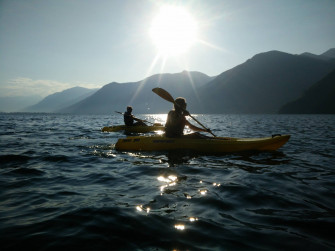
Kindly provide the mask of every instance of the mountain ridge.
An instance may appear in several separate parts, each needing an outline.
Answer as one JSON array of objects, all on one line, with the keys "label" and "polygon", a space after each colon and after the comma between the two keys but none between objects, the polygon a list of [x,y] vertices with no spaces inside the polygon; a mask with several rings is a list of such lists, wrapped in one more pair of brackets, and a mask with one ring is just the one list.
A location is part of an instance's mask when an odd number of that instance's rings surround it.
[{"label": "mountain ridge", "polygon": [[275,51],[270,51],[255,55],[244,63],[218,75],[213,81],[208,84],[208,88],[202,90],[202,99],[210,101],[208,109],[215,113],[276,113],[282,105],[297,98],[313,84],[331,71],[335,66],[334,62],[317,59]]},{"label": "mountain ridge", "polygon": [[62,108],[66,107],[86,98],[90,95],[94,93],[97,89],[90,89],[77,86],[77,87],[70,88],[62,91],[61,92],[57,92],[46,97],[38,103],[34,105],[25,108],[20,111],[22,112],[54,112]]},{"label": "mountain ridge", "polygon": [[[319,55],[308,53],[296,55],[275,50],[259,53],[242,63],[216,76],[212,77],[198,71],[185,71],[178,73],[171,73],[155,74],[137,82],[120,83],[114,82],[107,84],[91,93],[87,90],[86,96],[79,95],[80,91],[73,95],[64,95],[70,93],[70,89],[50,95],[33,107],[43,107],[44,111],[48,108],[47,112],[87,114],[110,114],[117,110],[124,110],[126,106],[133,105],[135,113],[166,113],[173,105],[163,100],[151,91],[153,87],[160,87],[169,91],[173,97],[184,96],[189,104],[189,110],[194,113],[276,113],[286,104],[299,98],[313,85],[335,69],[335,49],[333,48]],[[34,109],[38,112],[42,110]]]},{"label": "mountain ridge", "polygon": [[211,80],[212,78],[203,73],[194,71],[190,72],[184,71],[180,73],[172,73],[156,74],[137,82],[122,83],[122,84],[113,82],[104,86],[93,95],[78,103],[59,111],[65,113],[93,113],[102,114],[109,113],[115,110],[124,110],[126,106],[131,105],[136,107],[134,112],[147,113],[163,111],[167,109],[167,104],[163,103],[151,90],[155,87],[160,87],[168,89],[172,89],[172,93],[177,93],[191,99],[196,95],[192,86],[201,86]]}]

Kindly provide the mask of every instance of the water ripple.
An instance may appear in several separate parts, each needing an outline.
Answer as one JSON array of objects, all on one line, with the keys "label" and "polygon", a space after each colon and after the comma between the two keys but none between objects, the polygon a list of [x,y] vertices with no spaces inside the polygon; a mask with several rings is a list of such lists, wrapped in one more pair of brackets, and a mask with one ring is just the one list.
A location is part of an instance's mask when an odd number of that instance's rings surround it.
[{"label": "water ripple", "polygon": [[[290,141],[282,148],[274,152],[233,154],[205,156],[189,152],[119,152],[113,149],[118,138],[126,136],[122,133],[101,133],[100,128],[113,124],[123,124],[121,116],[45,114],[0,114],[0,240],[1,250],[27,249],[36,250],[58,250],[62,248],[115,250],[335,250],[332,232],[335,221],[334,179],[335,173],[333,167],[335,152],[335,117],[331,115],[200,115],[200,119],[220,136],[257,137],[279,133],[292,135]],[[150,121],[157,115],[142,115]]]}]

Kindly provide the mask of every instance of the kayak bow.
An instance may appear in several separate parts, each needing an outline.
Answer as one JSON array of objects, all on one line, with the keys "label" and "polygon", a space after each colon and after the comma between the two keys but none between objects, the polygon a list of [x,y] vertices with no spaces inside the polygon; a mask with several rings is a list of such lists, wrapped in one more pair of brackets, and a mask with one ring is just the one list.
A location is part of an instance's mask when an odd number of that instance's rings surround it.
[{"label": "kayak bow", "polygon": [[185,150],[190,150],[205,153],[225,153],[247,151],[272,151],[276,150],[285,144],[289,139],[291,135],[275,135],[271,137],[255,138],[235,138],[225,137],[193,138],[168,138],[163,135],[155,135],[151,136],[133,136],[121,139],[118,140],[114,148],[119,151],[162,151]]}]

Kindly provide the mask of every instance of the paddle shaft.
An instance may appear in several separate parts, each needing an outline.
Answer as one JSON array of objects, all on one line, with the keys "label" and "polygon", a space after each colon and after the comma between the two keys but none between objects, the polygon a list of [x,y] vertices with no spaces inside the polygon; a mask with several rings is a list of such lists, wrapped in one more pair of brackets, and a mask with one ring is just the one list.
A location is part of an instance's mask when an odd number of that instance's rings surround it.
[{"label": "paddle shaft", "polygon": [[211,134],[215,137],[217,137],[210,131],[208,131],[208,128],[207,128],[201,123],[196,119],[185,109],[184,109],[177,104],[172,96],[165,90],[161,88],[155,88],[151,90],[157,94],[157,95],[170,102],[179,107],[185,112],[194,120],[201,126]]},{"label": "paddle shaft", "polygon": [[[144,122],[142,121],[152,124],[153,125],[155,124],[151,122],[146,120],[142,120],[137,118],[133,116],[134,119],[140,121],[141,121]],[[124,113],[116,111],[114,112],[124,115]]]},{"label": "paddle shaft", "polygon": [[185,109],[184,109],[175,102],[173,102],[175,106],[176,105],[180,108],[187,113],[188,113],[188,117],[189,116],[201,126],[203,127],[203,129],[207,130],[208,133],[209,132],[211,135],[212,133],[212,136],[216,137],[216,135],[215,135],[210,131],[208,131],[208,129],[207,127],[206,127],[200,122],[195,118]]}]

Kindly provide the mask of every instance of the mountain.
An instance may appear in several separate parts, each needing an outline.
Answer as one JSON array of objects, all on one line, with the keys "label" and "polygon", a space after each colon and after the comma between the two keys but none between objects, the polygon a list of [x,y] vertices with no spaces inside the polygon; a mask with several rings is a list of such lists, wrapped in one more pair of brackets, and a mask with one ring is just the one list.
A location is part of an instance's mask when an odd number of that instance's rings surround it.
[{"label": "mountain", "polygon": [[335,48],[333,48],[319,55],[317,55],[307,52],[301,54],[301,56],[311,57],[312,58],[326,60],[335,60]]},{"label": "mountain", "polygon": [[335,58],[332,57],[334,48],[316,57],[312,57],[304,55],[295,55],[278,51],[271,51],[258,54],[245,62],[215,77],[211,77],[199,72],[184,72],[173,74],[157,74],[138,82],[124,83],[118,83],[114,82],[106,85],[89,97],[58,112],[68,113],[91,114],[110,114],[116,111],[124,111],[127,105],[132,105],[135,113],[166,113],[173,105],[159,97],[150,90],[155,87],[165,88],[174,98],[181,96],[186,97],[188,104],[188,108],[191,113],[277,113],[282,106],[297,99],[314,84],[335,69]]},{"label": "mountain", "polygon": [[325,56],[329,58],[333,58],[334,60],[335,56],[335,48],[331,48],[333,49],[329,49],[329,50],[322,54],[320,55]]},{"label": "mountain", "polygon": [[283,106],[279,111],[279,113],[298,113],[317,114],[321,113],[326,114],[335,114],[335,68],[333,71],[306,91],[302,97],[298,99]]},{"label": "mountain", "polygon": [[22,109],[22,112],[56,112],[61,109],[76,103],[88,97],[98,90],[96,89],[89,89],[81,87],[74,87],[63,91],[55,93],[44,98],[43,100],[36,104]]},{"label": "mountain", "polygon": [[172,106],[172,104],[163,100],[151,91],[155,87],[160,87],[168,90],[175,97],[182,96],[193,101],[197,100],[197,89],[211,81],[213,78],[199,72],[192,72],[184,71],[180,73],[170,74],[157,74],[138,82],[124,83],[118,83],[114,82],[104,86],[94,94],[84,100],[66,108],[60,110],[59,112],[66,113],[93,114],[107,114],[114,113],[114,111],[125,111],[127,105],[132,105],[135,113],[166,113]]},{"label": "mountain", "polygon": [[213,113],[277,113],[281,106],[300,97],[308,88],[330,72],[335,68],[335,62],[331,60],[330,61],[276,51],[271,51],[262,53],[256,55],[244,63],[233,68],[221,74],[205,86],[199,88],[200,99],[207,103],[204,110],[200,112]]},{"label": "mountain", "polygon": [[25,107],[35,104],[41,100],[43,98],[37,95],[32,95],[34,96],[18,96],[4,97],[0,97],[0,112],[17,112],[21,111]]}]

